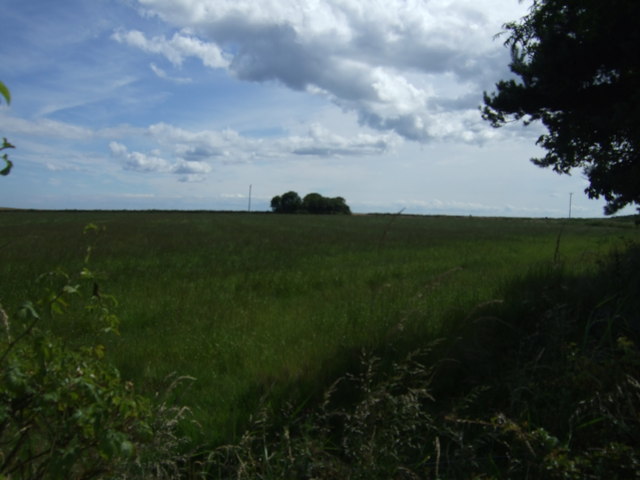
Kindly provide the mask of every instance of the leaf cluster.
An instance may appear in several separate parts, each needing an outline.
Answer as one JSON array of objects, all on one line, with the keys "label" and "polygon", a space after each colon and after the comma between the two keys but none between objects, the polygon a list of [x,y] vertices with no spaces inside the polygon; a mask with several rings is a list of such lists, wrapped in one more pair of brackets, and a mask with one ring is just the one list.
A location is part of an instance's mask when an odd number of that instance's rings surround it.
[{"label": "leaf cluster", "polygon": [[34,328],[17,343],[9,343],[3,338],[2,383],[0,390],[0,444],[4,453],[0,461],[0,472],[10,478],[61,478],[72,472],[74,478],[97,478],[109,473],[113,474],[121,463],[132,458],[134,454],[134,444],[152,434],[148,424],[151,409],[149,402],[134,392],[132,385],[122,381],[117,371],[101,361],[103,350],[99,346],[73,351],[64,346],[58,339]]},{"label": "leaf cluster", "polygon": [[[42,299],[35,303],[27,302],[20,307],[11,322],[3,310],[4,329],[0,342],[0,452],[0,473],[10,478],[61,478],[73,471],[73,478],[88,479],[116,473],[119,466],[134,457],[134,445],[153,435],[149,422],[152,413],[150,401],[135,393],[132,384],[121,379],[117,370],[103,360],[104,346],[97,344],[73,349],[39,325],[51,315],[68,315],[71,298],[80,294],[80,285],[64,281],[57,292],[46,289]],[[87,304],[87,310],[101,322],[114,326],[115,320],[107,305],[99,299],[91,298]],[[69,280],[63,273],[42,277],[47,281]]]},{"label": "leaf cluster", "polygon": [[[13,163],[8,159],[8,154],[4,153],[0,157],[5,163],[5,165],[0,171],[0,175],[5,176],[9,174],[13,165]],[[10,104],[11,100],[11,96],[9,90],[4,83],[0,82],[0,95],[3,97],[7,104]],[[7,150],[5,149],[15,148],[6,138],[3,138],[0,147],[0,151]]]}]

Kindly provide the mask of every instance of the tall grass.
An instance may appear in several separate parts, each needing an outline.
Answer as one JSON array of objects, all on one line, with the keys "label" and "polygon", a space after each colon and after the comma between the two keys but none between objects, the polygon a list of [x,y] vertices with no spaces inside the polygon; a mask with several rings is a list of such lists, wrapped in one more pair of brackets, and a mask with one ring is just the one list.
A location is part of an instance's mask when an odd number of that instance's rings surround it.
[{"label": "tall grass", "polygon": [[600,267],[576,274],[557,265],[539,266],[503,286],[501,301],[489,302],[465,314],[452,316],[442,330],[443,338],[392,362],[378,351],[366,354],[326,390],[323,402],[303,413],[288,409],[260,416],[237,443],[211,451],[201,464],[217,478],[400,479],[537,478],[564,479],[637,478],[640,474],[640,331],[640,302],[637,295],[640,279],[640,249],[636,246],[604,258]]},{"label": "tall grass", "polygon": [[[200,440],[215,444],[239,438],[259,405],[281,405],[286,399],[301,408],[309,398],[316,398],[341,372],[358,362],[360,350],[392,349],[399,356],[441,334],[453,312],[469,312],[473,307],[496,298],[500,287],[515,273],[535,263],[553,261],[559,228],[564,227],[559,257],[573,272],[592,267],[600,252],[638,235],[631,222],[605,221],[456,218],[450,217],[328,216],[160,212],[1,212],[0,283],[6,308],[32,296],[38,274],[59,267],[69,270],[81,266],[87,243],[95,242],[92,258],[93,270],[101,273],[100,289],[120,299],[121,335],[117,340],[104,339],[108,353],[126,378],[132,379],[142,391],[152,393],[163,388],[166,377],[174,372],[197,378],[181,395],[180,401],[191,407],[199,424]],[[72,342],[87,333],[82,314],[74,320],[51,326]],[[107,229],[95,240],[80,234],[89,221]]]}]

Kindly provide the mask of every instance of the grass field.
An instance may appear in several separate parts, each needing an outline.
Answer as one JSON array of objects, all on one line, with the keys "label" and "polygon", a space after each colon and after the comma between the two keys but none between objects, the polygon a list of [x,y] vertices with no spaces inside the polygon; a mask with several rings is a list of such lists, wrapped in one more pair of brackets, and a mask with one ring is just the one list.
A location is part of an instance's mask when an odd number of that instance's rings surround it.
[{"label": "grass field", "polygon": [[[363,349],[401,352],[437,337],[450,317],[487,301],[497,300],[505,283],[541,264],[563,263],[570,272],[590,269],[600,254],[640,237],[632,219],[570,220],[392,216],[388,215],[326,216],[191,212],[38,212],[4,211],[0,213],[0,301],[8,311],[39,295],[40,285],[35,280],[40,274],[59,268],[71,273],[80,271],[88,244],[94,244],[90,267],[99,274],[99,288],[119,299],[116,312],[122,321],[120,337],[106,336],[100,339],[107,347],[107,355],[143,392],[152,393],[163,389],[171,372],[196,378],[181,391],[179,401],[191,407],[202,428],[201,438],[214,444],[234,440],[260,403],[281,403],[285,398],[299,404],[325,389]],[[81,314],[51,326],[72,342],[86,340],[91,330]],[[106,229],[98,235],[82,235],[83,227],[90,222]]]}]

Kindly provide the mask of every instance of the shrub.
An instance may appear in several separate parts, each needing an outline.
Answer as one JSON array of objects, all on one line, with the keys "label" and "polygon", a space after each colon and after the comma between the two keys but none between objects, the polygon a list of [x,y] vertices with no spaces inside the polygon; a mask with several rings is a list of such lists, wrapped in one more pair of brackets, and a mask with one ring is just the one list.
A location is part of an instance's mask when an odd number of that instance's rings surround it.
[{"label": "shrub", "polygon": [[[74,315],[84,315],[88,324],[99,331],[117,333],[118,319],[111,311],[116,302],[113,298],[99,291],[94,274],[86,267],[92,249],[88,249],[84,267],[76,279],[62,272],[52,272],[39,277],[45,291],[38,302],[25,302],[11,317],[0,305],[1,330],[0,335],[0,479],[54,479],[67,477],[72,479],[113,478],[175,478],[187,455],[179,452],[184,440],[178,434],[178,424],[188,412],[161,401],[154,402],[136,392],[133,384],[121,378],[119,372],[104,359],[104,347],[98,343],[74,348],[66,344],[46,329],[46,324],[54,315],[71,320]],[[73,308],[74,297],[81,301],[80,308]]]}]

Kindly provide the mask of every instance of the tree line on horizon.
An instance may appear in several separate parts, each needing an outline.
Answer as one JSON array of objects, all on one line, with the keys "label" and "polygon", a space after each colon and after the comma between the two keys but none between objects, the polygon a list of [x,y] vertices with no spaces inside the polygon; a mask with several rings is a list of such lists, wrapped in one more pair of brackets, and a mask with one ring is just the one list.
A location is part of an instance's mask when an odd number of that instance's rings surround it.
[{"label": "tree line on horizon", "polygon": [[301,198],[296,191],[289,191],[282,195],[278,195],[272,198],[271,203],[271,208],[274,213],[298,213],[321,214],[342,214],[351,215],[350,207],[346,204],[346,200],[342,197],[325,197],[318,193],[310,193]]}]

